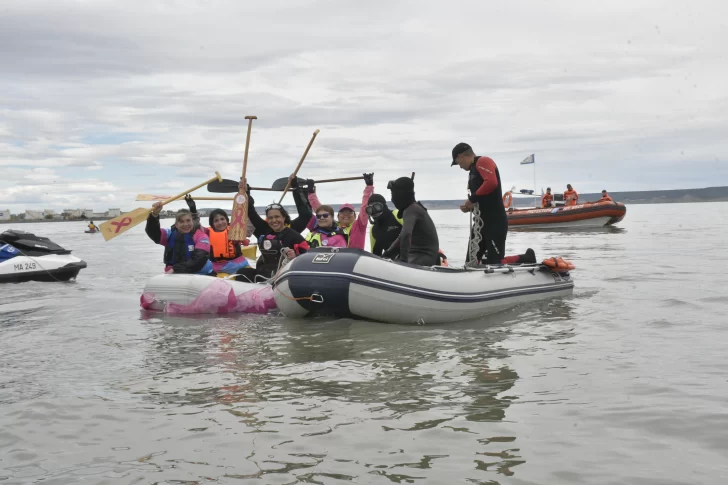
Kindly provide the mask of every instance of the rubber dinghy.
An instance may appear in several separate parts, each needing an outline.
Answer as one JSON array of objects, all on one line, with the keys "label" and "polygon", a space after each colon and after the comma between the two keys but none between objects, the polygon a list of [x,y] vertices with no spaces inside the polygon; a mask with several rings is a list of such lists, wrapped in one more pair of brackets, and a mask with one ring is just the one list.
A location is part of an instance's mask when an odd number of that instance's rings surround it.
[{"label": "rubber dinghy", "polygon": [[515,209],[511,208],[507,210],[508,222],[509,227],[540,228],[573,227],[589,228],[613,225],[623,220],[626,214],[626,206],[622,203],[606,201],[600,202],[579,204],[574,206],[560,206],[549,208],[533,209]]},{"label": "rubber dinghy", "polygon": [[45,237],[41,237],[24,231],[10,230],[0,233],[0,283],[17,283],[31,281],[53,282],[60,281],[66,281],[76,278],[81,269],[87,268],[87,263],[79,258],[71,254],[71,250],[67,250]]},{"label": "rubber dinghy", "polygon": [[274,297],[280,311],[287,317],[302,317],[315,314],[328,314],[344,317],[353,317],[389,323],[442,323],[475,318],[526,302],[572,294],[574,285],[568,270],[574,266],[555,257],[551,268],[545,264],[514,266],[496,266],[477,268],[423,267],[383,259],[358,249],[317,248],[297,257],[281,270],[274,282]]},{"label": "rubber dinghy", "polygon": [[141,307],[146,310],[164,312],[171,314],[208,314],[253,313],[263,314],[276,308],[272,289],[269,284],[241,282],[212,276],[189,274],[161,274],[149,279],[140,298]]}]

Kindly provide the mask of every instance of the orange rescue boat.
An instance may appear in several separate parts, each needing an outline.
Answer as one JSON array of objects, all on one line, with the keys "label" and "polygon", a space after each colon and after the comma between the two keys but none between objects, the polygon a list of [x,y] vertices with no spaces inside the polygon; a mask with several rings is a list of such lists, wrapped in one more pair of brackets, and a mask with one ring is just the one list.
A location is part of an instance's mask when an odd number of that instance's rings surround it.
[{"label": "orange rescue boat", "polygon": [[572,206],[562,206],[542,208],[519,209],[511,208],[507,209],[508,223],[510,227],[547,228],[570,227],[587,228],[613,225],[623,220],[626,214],[626,206],[622,203],[610,201],[602,202],[589,202]]}]

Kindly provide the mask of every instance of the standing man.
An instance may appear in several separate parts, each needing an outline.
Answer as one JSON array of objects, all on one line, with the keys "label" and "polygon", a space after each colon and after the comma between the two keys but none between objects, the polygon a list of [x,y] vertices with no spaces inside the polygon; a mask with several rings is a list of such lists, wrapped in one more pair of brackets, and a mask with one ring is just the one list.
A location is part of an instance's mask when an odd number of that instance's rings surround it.
[{"label": "standing man", "polygon": [[567,184],[567,189],[564,193],[564,200],[566,206],[573,206],[577,205],[578,199],[578,193],[573,189],[571,184]]},{"label": "standing man", "polygon": [[[477,262],[471,262],[469,251],[466,263],[475,263],[500,264],[505,255],[505,245],[508,229],[508,221],[502,198],[502,189],[500,175],[496,164],[491,158],[483,156],[476,156],[470,146],[465,143],[459,143],[452,150],[452,161],[451,166],[458,165],[461,169],[469,171],[468,189],[470,193],[466,202],[460,207],[463,212],[474,211],[473,217],[479,217],[480,221],[476,221],[474,225],[482,225],[480,232],[480,240],[476,257]],[[471,238],[476,238],[476,234],[471,234]]]}]

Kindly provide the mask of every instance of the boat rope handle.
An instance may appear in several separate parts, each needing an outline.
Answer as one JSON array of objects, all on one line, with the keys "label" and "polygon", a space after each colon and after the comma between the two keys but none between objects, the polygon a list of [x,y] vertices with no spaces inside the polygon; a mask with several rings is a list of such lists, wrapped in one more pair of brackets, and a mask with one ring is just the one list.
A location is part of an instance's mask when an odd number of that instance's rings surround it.
[{"label": "boat rope handle", "polygon": [[[307,297],[296,297],[290,296],[281,291],[279,286],[276,284],[276,290],[282,295],[288,299],[292,301],[297,301],[308,300],[317,303],[322,303],[323,299],[321,295],[317,293],[313,293],[313,294]],[[313,298],[318,297],[317,300]]]}]

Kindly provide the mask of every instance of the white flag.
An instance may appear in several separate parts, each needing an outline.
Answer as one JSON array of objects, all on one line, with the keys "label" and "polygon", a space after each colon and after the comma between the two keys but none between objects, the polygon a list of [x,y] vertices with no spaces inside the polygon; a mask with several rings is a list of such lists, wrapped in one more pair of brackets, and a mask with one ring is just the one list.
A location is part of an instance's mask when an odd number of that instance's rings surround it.
[{"label": "white flag", "polygon": [[531,154],[531,155],[524,159],[520,164],[534,164],[535,162],[535,154]]}]

